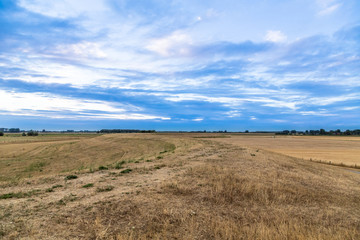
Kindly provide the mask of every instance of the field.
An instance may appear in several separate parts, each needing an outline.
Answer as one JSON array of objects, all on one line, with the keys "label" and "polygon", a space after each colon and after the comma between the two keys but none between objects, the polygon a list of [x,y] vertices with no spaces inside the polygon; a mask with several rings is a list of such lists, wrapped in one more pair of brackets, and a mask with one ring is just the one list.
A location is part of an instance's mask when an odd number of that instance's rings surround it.
[{"label": "field", "polygon": [[360,169],[360,137],[332,136],[292,136],[256,135],[234,135],[230,138],[216,138],[225,143],[234,144],[240,146],[246,146],[254,148],[259,148],[307,160],[311,160],[320,162],[339,164],[353,167],[358,166]]},{"label": "field", "polygon": [[336,137],[276,137],[265,135],[208,134],[158,134],[109,134],[105,135],[89,134],[45,135],[34,137],[22,137],[13,135],[0,138],[0,238],[7,239],[300,239],[360,239],[360,169],[321,164],[314,160],[360,166],[359,152],[360,138]]}]

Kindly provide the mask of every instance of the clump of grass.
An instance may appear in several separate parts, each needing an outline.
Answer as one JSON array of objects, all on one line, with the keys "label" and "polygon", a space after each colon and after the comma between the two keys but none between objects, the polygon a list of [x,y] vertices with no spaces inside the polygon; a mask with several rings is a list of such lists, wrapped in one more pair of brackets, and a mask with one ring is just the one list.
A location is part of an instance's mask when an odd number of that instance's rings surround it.
[{"label": "clump of grass", "polygon": [[94,184],[92,183],[88,183],[90,184],[86,184],[81,187],[83,188],[89,188],[94,186]]},{"label": "clump of grass", "polygon": [[52,190],[53,189],[59,188],[64,186],[59,184],[57,185],[52,186]]},{"label": "clump of grass", "polygon": [[49,188],[44,191],[46,192],[54,192],[53,188]]},{"label": "clump of grass", "polygon": [[28,172],[32,172],[37,171],[41,172],[43,171],[43,167],[47,166],[46,165],[46,163],[44,162],[37,162],[30,164],[26,169],[25,171]]},{"label": "clump of grass", "polygon": [[152,160],[146,160],[146,162],[152,162]]},{"label": "clump of grass", "polygon": [[133,162],[136,163],[140,163],[140,161],[136,160],[138,161]]},{"label": "clump of grass", "polygon": [[99,166],[98,170],[108,170],[108,167],[103,166]]},{"label": "clump of grass", "polygon": [[4,199],[17,198],[23,198],[28,197],[39,194],[42,191],[40,190],[36,189],[28,192],[23,193],[25,192],[9,193],[8,193],[0,195],[0,199]]},{"label": "clump of grass", "polygon": [[114,188],[114,186],[108,185],[107,186],[99,187],[95,190],[98,192],[105,192],[112,191]]},{"label": "clump of grass", "polygon": [[122,169],[124,164],[126,163],[124,160],[120,162],[117,162],[115,165],[115,169]]},{"label": "clump of grass", "polygon": [[157,156],[157,159],[163,159],[163,156]]},{"label": "clump of grass", "polygon": [[130,168],[123,170],[119,173],[125,173],[123,174],[128,173],[129,173],[133,170],[132,169],[128,169]]},{"label": "clump of grass", "polygon": [[69,175],[65,177],[65,180],[69,180],[76,179],[79,177],[76,175]]},{"label": "clump of grass", "polygon": [[255,154],[251,153],[251,156],[257,156]]},{"label": "clump of grass", "polygon": [[160,169],[166,166],[165,164],[160,164],[162,165],[157,165],[153,168],[156,169]]}]

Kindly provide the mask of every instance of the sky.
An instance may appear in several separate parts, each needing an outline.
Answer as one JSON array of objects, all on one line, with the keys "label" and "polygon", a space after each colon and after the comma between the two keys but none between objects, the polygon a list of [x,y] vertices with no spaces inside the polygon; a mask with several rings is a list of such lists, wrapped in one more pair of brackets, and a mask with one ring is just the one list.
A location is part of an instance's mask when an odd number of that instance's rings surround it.
[{"label": "sky", "polygon": [[360,127],[360,0],[350,0],[154,0],[0,0],[0,127],[45,130],[95,130],[109,128],[169,130],[245,131],[266,130],[355,129]]}]

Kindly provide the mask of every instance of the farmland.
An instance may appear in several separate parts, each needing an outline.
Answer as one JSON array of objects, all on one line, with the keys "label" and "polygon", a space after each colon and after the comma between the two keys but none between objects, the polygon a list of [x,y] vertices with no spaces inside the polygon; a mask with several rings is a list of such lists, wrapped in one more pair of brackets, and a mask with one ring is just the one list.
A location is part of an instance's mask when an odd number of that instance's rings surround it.
[{"label": "farmland", "polygon": [[7,136],[0,139],[0,236],[6,239],[240,239],[360,239],[360,175],[358,169],[321,164],[308,159],[315,159],[360,165],[357,158],[360,142],[358,138],[316,137],[284,137],[226,134],[108,134],[104,135],[88,134],[46,135],[34,137]]}]

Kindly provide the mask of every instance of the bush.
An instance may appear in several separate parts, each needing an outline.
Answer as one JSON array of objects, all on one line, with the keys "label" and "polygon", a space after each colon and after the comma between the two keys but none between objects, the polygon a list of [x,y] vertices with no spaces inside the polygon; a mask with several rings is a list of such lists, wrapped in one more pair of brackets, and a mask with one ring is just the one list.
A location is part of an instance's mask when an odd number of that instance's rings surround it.
[{"label": "bush", "polygon": [[4,133],[2,132],[0,132],[0,136],[4,136]]},{"label": "bush", "polygon": [[38,136],[38,132],[36,132],[32,130],[30,130],[27,134],[27,136]]}]

